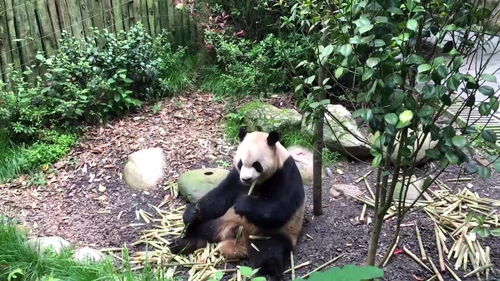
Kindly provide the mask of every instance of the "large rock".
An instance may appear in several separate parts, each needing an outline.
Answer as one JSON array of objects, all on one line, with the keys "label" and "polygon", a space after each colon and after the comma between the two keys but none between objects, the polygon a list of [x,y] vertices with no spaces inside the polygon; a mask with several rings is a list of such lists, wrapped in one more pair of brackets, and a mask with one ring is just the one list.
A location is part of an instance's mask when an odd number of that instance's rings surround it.
[{"label": "large rock", "polygon": [[[426,156],[426,150],[427,150],[435,148],[438,143],[438,141],[432,141],[431,137],[429,133],[423,142],[422,146],[419,151],[418,151],[415,159],[415,163],[418,165],[422,165],[423,164],[429,160]],[[397,158],[397,153],[399,149],[399,142],[395,142],[394,151],[391,156],[391,161],[395,162]],[[412,148],[412,146],[408,146],[408,147],[413,154],[415,150],[416,150],[418,146],[416,141]],[[421,142],[421,138],[423,137],[423,133],[419,131],[418,133],[417,131],[418,137],[417,136],[418,142]],[[409,134],[411,134],[413,130],[409,130]],[[399,135],[398,138],[399,140]]]},{"label": "large rock", "polygon": [[207,193],[211,190],[215,188],[219,183],[227,177],[229,171],[222,169],[208,168],[210,169],[201,169],[193,170],[183,173],[179,178],[178,184],[179,192],[182,196],[190,202],[195,203]]},{"label": "large rock", "polygon": [[287,148],[291,155],[294,159],[296,164],[300,171],[304,185],[312,185],[313,181],[313,153],[309,149],[299,146],[294,146]]},{"label": "large rock", "polygon": [[99,262],[103,260],[104,259],[104,255],[99,251],[95,249],[88,247],[84,247],[76,250],[73,255],[73,259],[80,262],[90,261],[91,262]]},{"label": "large rock", "polygon": [[[412,176],[410,182],[409,186],[404,188],[402,182],[400,181],[397,182],[395,188],[393,200],[394,201],[398,202],[400,197],[402,197],[405,195],[405,191],[408,187],[408,191],[406,193],[406,201],[412,202],[416,200],[422,192],[424,181],[423,179],[418,179],[414,176]],[[400,193],[403,192],[403,194]],[[407,184],[407,179],[406,182]]]},{"label": "large rock", "polygon": [[143,191],[151,189],[157,186],[162,180],[164,176],[164,172],[166,165],[164,154],[161,148],[153,148],[137,151],[128,156],[128,161],[124,169],[124,180],[131,189]]},{"label": "large rock", "polygon": [[58,254],[59,254],[65,249],[70,247],[71,245],[69,242],[60,237],[56,236],[52,236],[48,237],[40,237],[31,239],[27,241],[27,244],[34,249],[40,253],[43,253],[50,249],[51,250]]},{"label": "large rock", "polygon": [[239,111],[243,116],[243,121],[249,131],[262,131],[266,132],[275,131],[282,133],[291,130],[297,130],[300,128],[301,120],[301,115],[296,110],[290,109],[280,109],[272,105],[257,101],[253,101],[244,105]]},{"label": "large rock", "polygon": [[[343,105],[327,105],[326,110],[336,117],[333,118],[325,112],[325,120],[323,133],[325,145],[331,150],[341,153],[349,157],[353,156],[357,158],[365,158],[370,156],[370,148],[366,143],[367,141],[365,136],[361,132],[351,114]],[[302,129],[305,133],[313,135],[314,133],[314,124],[312,118],[308,118],[307,113],[302,123]],[[337,123],[336,118],[341,124]],[[361,141],[366,139],[366,142]]]}]

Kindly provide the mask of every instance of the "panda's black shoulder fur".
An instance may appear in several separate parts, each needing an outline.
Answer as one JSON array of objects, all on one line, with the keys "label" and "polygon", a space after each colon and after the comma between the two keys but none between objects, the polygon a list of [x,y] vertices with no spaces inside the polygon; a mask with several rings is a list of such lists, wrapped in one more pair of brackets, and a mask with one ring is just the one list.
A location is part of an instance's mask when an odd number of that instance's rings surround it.
[{"label": "panda's black shoulder fur", "polygon": [[238,170],[233,168],[225,179],[214,189],[199,200],[197,204],[203,219],[214,219],[221,216],[230,208],[234,206],[235,212],[245,217],[253,224],[264,229],[274,229],[279,228],[286,224],[303,204],[305,196],[304,189],[301,176],[293,158],[290,155],[279,170],[263,183],[256,186],[252,196],[247,196],[249,187],[242,184],[239,178]]}]

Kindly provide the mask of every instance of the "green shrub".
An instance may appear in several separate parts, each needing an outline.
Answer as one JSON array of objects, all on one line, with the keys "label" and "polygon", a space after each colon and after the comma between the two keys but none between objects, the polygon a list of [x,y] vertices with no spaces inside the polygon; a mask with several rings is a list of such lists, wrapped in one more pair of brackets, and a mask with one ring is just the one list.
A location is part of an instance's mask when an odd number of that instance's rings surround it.
[{"label": "green shrub", "polygon": [[255,95],[264,95],[269,93],[289,91],[292,86],[292,75],[290,66],[298,64],[304,57],[307,52],[304,51],[307,47],[306,41],[294,40],[288,38],[284,40],[279,38],[272,34],[267,35],[263,40],[255,42],[250,40],[220,33],[208,31],[206,34],[206,42],[215,49],[217,65],[209,67],[205,70],[205,76],[202,85],[202,89],[218,95],[234,96]]},{"label": "green shrub", "polygon": [[32,83],[28,83],[23,77],[33,74],[28,71],[24,73],[14,71],[10,76],[11,88],[0,85],[0,122],[4,123],[10,139],[20,143],[29,143],[35,141],[39,131],[48,128],[59,128],[79,125],[83,122],[88,123],[99,123],[124,114],[142,105],[143,101],[150,101],[181,90],[191,84],[190,71],[194,68],[195,60],[189,57],[184,48],[174,49],[169,43],[165,35],[153,40],[139,24],[126,32],[122,31],[115,35],[106,31],[94,31],[94,40],[83,40],[66,36],[61,41],[60,49],[53,55],[48,58],[38,53],[37,58],[46,72]]}]

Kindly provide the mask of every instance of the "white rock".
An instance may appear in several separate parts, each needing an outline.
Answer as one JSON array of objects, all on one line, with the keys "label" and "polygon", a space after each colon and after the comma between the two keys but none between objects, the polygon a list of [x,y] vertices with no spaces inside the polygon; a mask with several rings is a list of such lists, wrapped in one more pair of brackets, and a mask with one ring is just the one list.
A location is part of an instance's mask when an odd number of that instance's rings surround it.
[{"label": "white rock", "polygon": [[65,249],[70,247],[71,245],[69,242],[60,237],[56,236],[52,236],[48,237],[40,237],[31,239],[27,241],[27,244],[34,249],[42,253],[50,249],[56,253],[60,253]]},{"label": "white rock", "polygon": [[301,174],[304,185],[312,185],[313,181],[313,153],[306,148],[299,146],[294,146],[287,148],[294,160]]},{"label": "white rock", "polygon": [[93,249],[89,247],[85,247],[77,249],[73,255],[73,259],[80,262],[87,261],[98,262],[103,260],[104,259],[104,255],[99,251],[95,249]]},{"label": "white rock", "polygon": [[125,166],[123,176],[124,174],[124,179],[128,186],[132,189],[141,191],[151,189],[158,185],[164,177],[166,165],[164,154],[162,148],[149,148],[151,149],[146,149],[135,152],[129,155],[127,164]]}]

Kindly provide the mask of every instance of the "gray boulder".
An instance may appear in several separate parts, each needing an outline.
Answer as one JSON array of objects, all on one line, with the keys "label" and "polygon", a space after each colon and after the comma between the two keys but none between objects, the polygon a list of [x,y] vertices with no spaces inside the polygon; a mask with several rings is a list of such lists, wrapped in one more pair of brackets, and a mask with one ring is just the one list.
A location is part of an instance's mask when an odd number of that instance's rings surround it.
[{"label": "gray boulder", "polygon": [[[349,157],[353,156],[357,158],[366,158],[370,156],[370,147],[368,146],[366,137],[362,134],[351,114],[343,105],[327,105],[325,109],[335,117],[334,118],[325,112],[324,135],[324,140],[326,147],[333,151],[336,151]],[[312,118],[308,118],[308,113],[303,117],[302,128],[303,132],[313,135],[314,133],[314,124]],[[341,124],[336,121],[337,119]]]},{"label": "gray boulder", "polygon": [[178,185],[179,193],[187,200],[192,203],[196,202],[211,190],[215,188],[219,183],[227,177],[229,171],[222,169],[214,169],[210,168],[208,169],[201,169],[193,170],[183,173],[179,178]]},{"label": "gray boulder", "polygon": [[164,172],[166,165],[164,154],[162,148],[153,148],[137,151],[128,156],[128,161],[124,168],[124,180],[131,189],[140,191],[147,190],[154,188],[161,182],[164,176]]},{"label": "gray boulder", "polygon": [[[422,146],[419,151],[418,151],[415,159],[415,163],[418,165],[422,165],[423,164],[429,160],[426,156],[426,150],[432,149],[435,148],[438,143],[438,141],[432,141],[431,137],[429,133],[423,142]],[[391,156],[392,163],[393,162],[395,162],[397,158],[397,152],[399,149],[399,142],[395,142],[395,147],[394,151]],[[418,147],[417,142],[412,146],[408,146],[408,147],[413,154]],[[417,138],[419,143],[420,141],[421,143],[421,138],[423,138],[423,133],[419,131],[417,132],[418,136]],[[409,135],[413,133],[413,131],[409,129]],[[399,135],[398,138],[399,140]]]},{"label": "gray boulder", "polygon": [[294,160],[296,164],[300,171],[304,185],[312,185],[313,181],[313,153],[309,149],[299,146],[293,146],[288,148],[287,148]]},{"label": "gray boulder", "polygon": [[275,131],[282,133],[289,130],[297,130],[300,128],[301,120],[301,115],[296,110],[290,109],[280,109],[272,105],[257,101],[253,101],[244,105],[239,111],[243,116],[243,123],[245,124],[249,131],[262,131],[266,132]]},{"label": "gray boulder", "polygon": [[49,237],[41,237],[30,239],[27,242],[28,245],[40,253],[43,253],[50,249],[51,250],[58,254],[59,254],[65,249],[70,247],[71,245],[69,242],[60,237],[56,236],[51,236]]},{"label": "gray boulder", "polygon": [[91,262],[99,262],[103,260],[104,259],[104,255],[99,251],[95,249],[88,247],[84,247],[76,250],[73,255],[73,259],[80,262],[90,261]]}]

